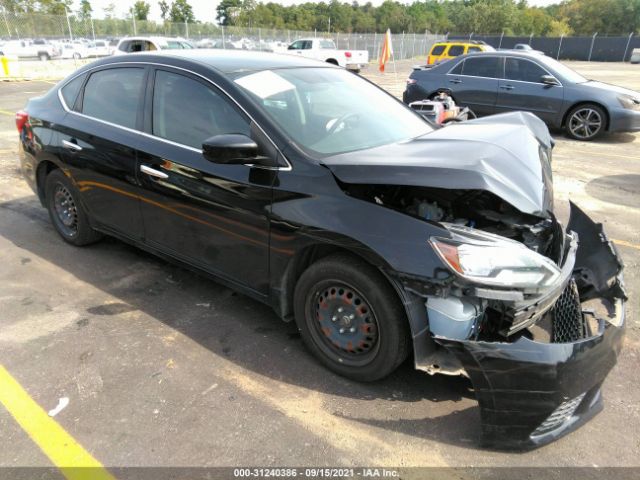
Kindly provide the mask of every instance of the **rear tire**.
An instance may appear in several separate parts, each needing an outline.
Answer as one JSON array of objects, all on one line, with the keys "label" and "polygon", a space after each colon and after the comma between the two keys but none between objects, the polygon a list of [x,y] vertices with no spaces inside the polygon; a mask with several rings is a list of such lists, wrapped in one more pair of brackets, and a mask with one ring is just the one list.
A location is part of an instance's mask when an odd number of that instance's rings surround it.
[{"label": "rear tire", "polygon": [[70,180],[64,174],[61,170],[55,169],[47,176],[45,182],[45,199],[50,218],[55,229],[66,242],[76,246],[82,246],[94,243],[102,238],[102,235],[91,227],[88,216],[80,202],[78,191]]},{"label": "rear tire", "polygon": [[76,52],[76,53],[73,54],[73,58],[77,60],[81,59],[81,54]]},{"label": "rear tire", "polygon": [[306,345],[321,363],[331,370],[343,376],[360,381],[373,381],[381,379],[393,372],[407,357],[410,351],[410,336],[405,312],[397,294],[381,273],[376,268],[362,260],[345,254],[337,254],[323,259],[312,265],[302,274],[296,286],[294,296],[294,310],[297,326]]},{"label": "rear tire", "polygon": [[50,56],[48,53],[44,52],[43,52],[38,55],[38,56],[41,61],[46,61],[50,60]]}]

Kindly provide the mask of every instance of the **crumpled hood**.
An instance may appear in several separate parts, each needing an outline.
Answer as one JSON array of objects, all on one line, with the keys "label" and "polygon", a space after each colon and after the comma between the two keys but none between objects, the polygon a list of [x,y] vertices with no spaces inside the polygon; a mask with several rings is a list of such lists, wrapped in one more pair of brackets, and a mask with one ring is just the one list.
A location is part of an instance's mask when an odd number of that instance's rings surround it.
[{"label": "crumpled hood", "polygon": [[447,126],[411,141],[328,157],[322,161],[341,182],[353,184],[374,184],[419,186],[449,189],[482,190],[491,192],[524,213],[547,217],[552,207],[553,192],[552,188],[551,167],[547,161],[541,159],[540,147],[551,148],[552,140],[544,123],[532,114],[520,112],[513,112]]}]

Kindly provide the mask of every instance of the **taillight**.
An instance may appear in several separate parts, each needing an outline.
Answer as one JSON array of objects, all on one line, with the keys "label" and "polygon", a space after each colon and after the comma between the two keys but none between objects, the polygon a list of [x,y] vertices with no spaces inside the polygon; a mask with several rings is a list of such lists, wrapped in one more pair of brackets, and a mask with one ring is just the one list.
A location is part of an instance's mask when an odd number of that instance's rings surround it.
[{"label": "taillight", "polygon": [[431,55],[429,55],[427,60],[427,64],[429,65],[433,63],[433,61]]},{"label": "taillight", "polygon": [[16,113],[15,118],[16,127],[17,127],[19,133],[21,133],[24,127],[27,122],[29,117],[27,112],[21,110]]},{"label": "taillight", "polygon": [[351,58],[352,56],[351,52],[347,51],[345,53],[345,57],[347,58]]}]

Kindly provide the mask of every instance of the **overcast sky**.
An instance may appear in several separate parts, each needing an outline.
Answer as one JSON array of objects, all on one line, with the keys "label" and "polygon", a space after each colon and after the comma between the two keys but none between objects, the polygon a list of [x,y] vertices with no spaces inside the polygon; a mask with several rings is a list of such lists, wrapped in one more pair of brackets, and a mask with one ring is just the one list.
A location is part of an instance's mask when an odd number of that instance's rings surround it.
[{"label": "overcast sky", "polygon": [[[195,16],[199,21],[203,21],[214,22],[216,17],[215,9],[219,2],[216,0],[188,0],[193,8]],[[122,17],[129,9],[133,3],[133,0],[90,0],[94,11],[94,18],[101,18],[104,16],[103,9],[111,3],[116,4],[116,15]],[[155,20],[160,20],[160,10],[158,4],[158,0],[146,0],[151,4],[150,19]],[[559,3],[560,0],[529,0],[529,4],[535,6],[542,6],[554,3]],[[310,0],[279,0],[277,3],[288,5],[303,3]],[[381,4],[384,0],[369,0],[376,6]],[[80,0],[75,0],[75,9],[77,10],[79,6]],[[360,0],[360,3],[366,3],[367,0]],[[171,0],[167,1],[171,4]]]}]

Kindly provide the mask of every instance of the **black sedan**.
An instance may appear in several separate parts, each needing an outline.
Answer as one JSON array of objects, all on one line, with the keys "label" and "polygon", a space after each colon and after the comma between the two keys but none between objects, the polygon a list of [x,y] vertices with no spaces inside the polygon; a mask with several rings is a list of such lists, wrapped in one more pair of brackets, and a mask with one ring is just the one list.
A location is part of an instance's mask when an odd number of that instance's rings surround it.
[{"label": "black sedan", "polygon": [[403,99],[406,103],[432,98],[440,91],[447,91],[457,103],[470,107],[478,116],[513,111],[528,111],[538,116],[551,127],[565,130],[570,137],[580,140],[591,140],[605,132],[640,131],[640,93],[623,88],[587,79],[554,59],[541,55],[511,51],[504,51],[462,56],[428,69],[419,68],[413,71],[408,80]]},{"label": "black sedan", "polygon": [[[83,67],[40,98],[32,99],[16,119],[20,140],[22,173],[50,214],[55,230],[70,244],[82,247],[108,234],[213,277],[271,306],[286,321],[294,319],[309,350],[328,368],[352,379],[371,381],[383,378],[411,355],[416,367],[431,374],[464,375],[471,379],[480,404],[485,444],[508,448],[525,448],[545,444],[588,420],[601,407],[600,386],[616,360],[622,341],[625,299],[618,256],[600,227],[574,206],[566,232],[552,213],[551,139],[544,123],[527,113],[507,114],[437,129],[384,91],[343,69],[315,61],[268,53],[196,51],[106,58]],[[604,307],[588,315],[582,312],[581,302],[600,302]]]}]

